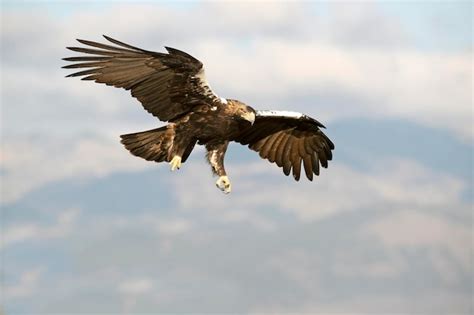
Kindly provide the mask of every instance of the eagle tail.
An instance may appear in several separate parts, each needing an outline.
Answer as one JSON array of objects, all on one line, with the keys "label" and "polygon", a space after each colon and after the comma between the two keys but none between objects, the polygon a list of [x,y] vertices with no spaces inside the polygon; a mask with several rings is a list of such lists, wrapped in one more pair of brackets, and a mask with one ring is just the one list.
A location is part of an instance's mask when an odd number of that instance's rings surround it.
[{"label": "eagle tail", "polygon": [[121,142],[130,153],[149,161],[161,162],[170,160],[168,154],[169,150],[173,143],[175,133],[173,128],[169,128],[165,125],[164,127],[136,133],[121,135]]}]

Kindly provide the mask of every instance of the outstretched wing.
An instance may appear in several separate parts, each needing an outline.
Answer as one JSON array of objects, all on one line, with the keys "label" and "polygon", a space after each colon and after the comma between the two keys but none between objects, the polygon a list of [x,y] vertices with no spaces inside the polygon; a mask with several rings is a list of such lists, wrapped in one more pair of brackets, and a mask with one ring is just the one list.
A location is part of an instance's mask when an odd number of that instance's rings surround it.
[{"label": "outstretched wing", "polygon": [[315,119],[299,113],[284,111],[257,111],[255,123],[240,133],[234,141],[238,142],[244,145],[248,145],[250,149],[258,152],[261,157],[283,168],[284,174],[288,176],[292,170],[293,176],[297,182],[300,178],[301,164],[303,163],[306,176],[309,180],[313,180],[313,173],[319,175],[320,165],[326,169],[328,165],[328,161],[332,159],[332,152],[334,145],[331,141],[319,128],[326,128]]},{"label": "outstretched wing", "polygon": [[77,62],[63,67],[68,69],[83,68],[87,69],[68,75],[67,77],[83,76],[82,80],[92,80],[98,83],[103,83],[131,91],[132,96],[138,99],[146,110],[163,121],[172,120],[190,111],[194,106],[205,103],[215,106],[224,104],[221,100],[212,90],[206,79],[202,63],[187,53],[169,47],[165,47],[168,53],[161,53],[144,50],[121,42],[104,35],[106,39],[116,45],[107,45],[91,41],[77,39],[79,42],[90,47],[66,47],[73,51],[89,54],[85,56],[63,58],[63,60]]}]

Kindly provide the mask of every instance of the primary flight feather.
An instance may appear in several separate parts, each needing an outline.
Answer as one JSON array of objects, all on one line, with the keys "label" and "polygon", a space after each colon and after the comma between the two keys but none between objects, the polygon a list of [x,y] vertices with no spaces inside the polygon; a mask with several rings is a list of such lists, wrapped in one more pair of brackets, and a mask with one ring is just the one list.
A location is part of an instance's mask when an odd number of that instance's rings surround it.
[{"label": "primary flight feather", "polygon": [[112,45],[77,39],[86,47],[66,47],[70,50],[86,54],[82,56],[63,58],[74,63],[62,67],[67,69],[86,68],[66,76],[71,77],[81,76],[83,80],[89,80],[130,90],[133,97],[139,100],[146,111],[168,124],[160,128],[131,134],[121,135],[121,141],[132,154],[150,161],[169,162],[172,170],[178,169],[186,161],[196,144],[205,145],[207,152],[206,156],[214,174],[219,176],[216,186],[226,193],[231,192],[231,184],[224,167],[224,157],[229,142],[234,141],[242,144],[259,153],[262,158],[266,159],[282,168],[285,175],[292,173],[295,180],[299,181],[302,164],[306,177],[310,180],[320,172],[320,165],[326,169],[332,157],[333,143],[321,130],[324,126],[316,120],[303,114],[289,111],[256,110],[237,100],[220,98],[211,88],[205,76],[203,64],[198,60],[185,52],[165,46],[167,53],[154,52],[135,47],[103,35]]}]

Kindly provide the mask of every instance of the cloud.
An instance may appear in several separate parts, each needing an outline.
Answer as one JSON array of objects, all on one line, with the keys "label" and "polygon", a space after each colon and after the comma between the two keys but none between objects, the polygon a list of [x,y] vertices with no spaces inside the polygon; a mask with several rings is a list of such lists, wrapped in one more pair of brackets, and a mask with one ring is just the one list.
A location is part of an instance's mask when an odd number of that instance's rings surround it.
[{"label": "cloud", "polygon": [[137,295],[145,293],[151,290],[153,286],[151,280],[147,279],[133,279],[129,280],[126,280],[119,284],[118,289],[121,292],[125,294]]},{"label": "cloud", "polygon": [[17,283],[3,286],[2,284],[3,297],[5,300],[14,299],[27,298],[32,296],[38,289],[38,284],[41,278],[43,272],[41,268],[35,268],[35,269],[23,272],[19,278]]},{"label": "cloud", "polygon": [[[99,114],[127,111],[131,107],[125,104],[126,93],[118,94],[70,80],[66,83],[61,74],[59,58],[67,53],[57,48],[72,45],[74,37],[81,35],[98,40],[97,28],[109,33],[144,48],[162,50],[163,45],[177,45],[202,59],[207,66],[211,84],[224,96],[243,99],[261,106],[292,107],[327,119],[336,120],[342,117],[399,117],[435,127],[449,129],[465,139],[471,139],[471,57],[469,52],[429,52],[400,44],[400,36],[396,30],[407,32],[393,17],[388,17],[380,7],[375,5],[330,5],[331,27],[320,31],[318,25],[326,23],[323,18],[313,18],[314,11],[301,4],[261,4],[257,5],[239,4],[231,6],[209,3],[196,6],[193,10],[181,10],[151,5],[113,5],[106,13],[78,12],[65,19],[54,19],[50,17],[32,17],[38,26],[34,31],[23,26],[30,15],[11,12],[4,14],[7,27],[2,34],[5,43],[3,65],[13,80],[4,81],[6,94],[5,104],[11,104],[25,80],[31,80],[30,93],[34,98],[15,102],[17,110],[7,108],[7,114],[38,108],[34,101],[48,102],[43,96],[57,94],[51,87],[58,87],[60,104],[54,101],[48,107],[58,108],[57,114],[61,115],[60,105],[70,113],[71,110],[88,113],[92,109]],[[342,111],[331,104],[320,104],[319,100],[328,91],[348,96],[348,110]],[[42,67],[32,68],[19,60],[30,60],[28,52],[31,45],[40,47],[34,57],[43,59]],[[370,41],[347,46],[348,38],[355,38],[354,33],[356,29],[372,30],[365,33]],[[81,110],[63,105],[67,99],[78,99],[73,104]],[[53,28],[58,35],[45,39],[37,33],[51,33]],[[399,49],[384,50],[378,49],[390,42]],[[183,23],[179,29],[173,26],[178,19]],[[369,38],[375,32],[374,37],[385,42],[381,43]],[[367,17],[378,22],[368,24]],[[197,30],[194,20],[201,21]],[[129,24],[136,26],[132,34]],[[317,33],[308,32],[309,29],[318,29]],[[302,106],[311,100],[311,106]],[[323,30],[327,36],[320,36]]]},{"label": "cloud", "polygon": [[410,47],[411,34],[404,24],[394,16],[387,13],[379,3],[373,2],[354,3],[348,2],[334,2],[329,5],[329,11],[335,12],[332,19],[329,19],[326,31],[329,35],[329,40],[334,44],[349,48],[358,47],[369,47],[375,50],[397,50]]},{"label": "cloud", "polygon": [[129,279],[124,281],[119,284],[118,289],[119,292],[124,295],[123,307],[124,311],[128,313],[132,308],[136,305],[138,296],[145,294],[151,291],[153,287],[153,283],[150,279],[144,278],[138,279]]},{"label": "cloud", "polygon": [[[376,117],[381,118],[394,117],[410,120],[429,126],[448,129],[465,139],[471,139],[471,87],[472,83],[470,54],[423,53],[415,51],[399,51],[391,53],[365,48],[355,48],[348,50],[337,46],[316,42],[295,41],[290,43],[281,39],[270,39],[255,44],[251,54],[236,53],[232,45],[218,40],[201,43],[198,50],[209,59],[207,72],[216,77],[215,81],[222,82],[223,90],[232,95],[244,95],[258,107],[265,106],[292,107],[329,121],[352,117]],[[347,95],[345,101],[351,103],[339,105],[337,94]],[[328,99],[323,99],[329,93],[336,94]],[[320,98],[325,100],[326,104],[321,104]],[[213,48],[206,54],[208,46]],[[254,71],[257,69],[265,69],[265,71]],[[348,108],[341,112],[341,107]],[[232,83],[226,87],[225,82]]]},{"label": "cloud", "polygon": [[[59,18],[45,9],[48,14],[39,15],[35,12],[8,10],[2,11],[2,68],[8,80],[2,80],[2,157],[6,162],[4,200],[14,200],[26,192],[49,181],[70,176],[97,176],[116,170],[139,168],[138,163],[131,162],[128,156],[117,152],[111,138],[127,132],[154,128],[158,122],[142,110],[140,105],[125,91],[64,78],[67,71],[59,68],[65,63],[59,59],[69,54],[63,47],[73,45],[76,37],[100,40],[97,29],[130,43],[153,50],[161,50],[164,44],[184,49],[204,61],[211,84],[220,95],[240,99],[258,108],[292,109],[304,112],[326,122],[363,117],[374,119],[397,118],[448,130],[465,140],[472,137],[471,107],[472,59],[469,52],[427,52],[412,45],[405,45],[407,30],[394,16],[388,17],[378,5],[340,5],[328,6],[287,3],[236,4],[231,6],[205,2],[189,9],[179,9],[172,6],[111,4],[106,10],[72,10],[66,18]],[[348,38],[354,38],[354,31],[371,29],[365,42],[349,43]],[[377,21],[377,29],[365,21]],[[326,9],[332,14],[317,13]],[[24,27],[34,23],[34,28]],[[32,140],[39,133],[41,138]],[[57,155],[52,158],[51,149]]]},{"label": "cloud", "polygon": [[129,153],[123,150],[119,142],[118,137],[96,136],[79,137],[75,136],[60,136],[48,134],[38,134],[40,135],[22,136],[7,139],[2,144],[2,152],[1,159],[4,172],[1,176],[4,184],[2,191],[2,202],[12,202],[27,192],[37,187],[53,181],[75,176],[81,178],[85,178],[89,176],[103,176],[117,170],[137,170],[149,167],[151,163],[145,163],[136,159],[131,159]]},{"label": "cloud", "polygon": [[56,219],[56,223],[49,226],[41,226],[35,223],[27,223],[9,226],[2,232],[2,241],[0,244],[0,250],[2,250],[17,243],[28,241],[41,241],[47,239],[61,238],[70,233],[76,220],[79,210],[75,209],[70,209],[60,213]]},{"label": "cloud", "polygon": [[[236,190],[235,195],[225,196],[216,190],[202,160],[202,167],[183,167],[171,182],[168,177],[155,177],[144,171],[139,175],[109,176],[119,188],[155,185],[159,189],[142,192],[130,191],[136,199],[124,210],[108,203],[89,209],[88,216],[81,216],[66,240],[51,243],[35,242],[35,250],[61,256],[55,261],[73,261],[74,265],[65,264],[67,270],[54,273],[50,269],[46,280],[52,289],[40,295],[28,304],[45,313],[66,311],[81,302],[81,312],[121,312],[115,308],[122,304],[122,312],[229,312],[303,312],[312,313],[329,310],[367,312],[431,312],[434,303],[445,312],[461,312],[469,308],[469,254],[466,250],[471,232],[467,225],[470,212],[469,204],[461,199],[462,182],[447,175],[438,175],[414,162],[387,159],[365,171],[358,171],[340,163],[331,164],[331,176],[324,172],[314,183],[294,183],[292,179],[283,177],[278,169],[262,161],[245,165],[234,163],[228,165]],[[75,203],[75,193],[88,200],[92,194],[104,200],[112,200],[117,191],[110,192],[105,181],[89,179],[79,191],[73,179],[59,184],[66,197],[57,207]],[[31,238],[14,248],[28,251]],[[369,297],[381,303],[369,304]],[[167,190],[160,189],[165,181]]]},{"label": "cloud", "polygon": [[[448,210],[454,207],[463,208],[460,197],[466,187],[464,182],[452,176],[440,174],[424,167],[420,164],[410,160],[386,159],[380,161],[369,170],[356,170],[345,164],[336,162],[331,163],[329,170],[323,169],[321,175],[312,183],[303,181],[294,186],[291,178],[284,178],[279,168],[264,161],[241,164],[231,164],[227,166],[228,174],[233,183],[235,196],[231,196],[231,202],[239,202],[243,209],[254,209],[265,208],[280,209],[295,216],[303,222],[325,219],[349,211],[359,211],[365,209],[378,209],[386,212],[386,204],[393,208],[402,208],[409,204],[421,208],[432,208]],[[213,197],[214,201],[210,206],[205,196],[215,195],[213,184],[203,185],[194,185],[202,178],[206,178],[207,170],[200,167],[184,166],[183,171],[188,179],[184,184],[181,178],[172,179],[181,192],[178,201],[181,209],[191,209],[213,211],[216,216],[229,215],[221,211],[228,206],[229,197]]]},{"label": "cloud", "polygon": [[[472,236],[472,229],[468,224],[464,225],[460,224],[455,225],[442,216],[418,212],[415,210],[406,210],[394,213],[372,223],[367,228],[366,233],[370,234],[377,238],[387,247],[401,250],[425,248],[439,248],[432,258],[441,275],[453,278],[452,270],[457,270],[448,264],[458,265],[462,267],[459,271],[468,272],[472,269],[473,257],[472,248],[468,249]],[[443,254],[443,251],[447,251],[452,260],[446,259]],[[403,233],[400,233],[400,227],[403,227]],[[456,275],[461,278],[463,273]],[[419,226],[423,226],[422,230]]]},{"label": "cloud", "polygon": [[[99,40],[102,33],[147,49],[162,51],[165,44],[188,51],[204,62],[210,83],[221,96],[237,98],[257,107],[300,110],[326,123],[362,119],[374,121],[373,134],[386,119],[409,121],[448,131],[464,141],[472,138],[471,106],[472,66],[470,50],[446,49],[428,50],[414,41],[413,30],[400,16],[388,14],[379,4],[345,5],[286,3],[234,4],[202,3],[185,6],[111,3],[98,8],[62,12],[60,17],[46,4],[30,11],[2,10],[2,75],[2,136],[1,159],[2,201],[20,210],[3,231],[4,246],[8,251],[5,267],[6,278],[16,281],[7,284],[8,312],[116,312],[275,312],[468,313],[472,308],[472,252],[465,250],[470,247],[472,202],[463,196],[471,184],[440,169],[432,169],[417,152],[411,161],[397,156],[397,145],[385,139],[369,144],[356,127],[350,130],[353,146],[364,143],[360,158],[367,161],[367,167],[356,167],[347,159],[336,159],[313,183],[295,182],[252,152],[228,157],[227,167],[235,192],[227,197],[217,191],[208,166],[195,154],[176,175],[150,174],[146,168],[160,166],[130,156],[117,141],[120,133],[151,129],[158,123],[125,91],[64,78],[61,58],[70,55],[63,47],[74,45],[74,37]],[[49,223],[34,221],[43,206],[46,210],[69,209]],[[50,191],[59,191],[62,197],[41,205],[34,202],[54,195]],[[429,142],[430,136],[407,138],[414,143]],[[376,154],[390,146],[391,150],[382,158]],[[447,148],[433,145],[433,155]],[[337,142],[337,153],[346,150]],[[455,153],[449,163],[458,163]]]},{"label": "cloud", "polygon": [[189,231],[192,225],[189,221],[180,219],[176,219],[172,220],[163,222],[159,222],[157,227],[160,232],[161,233],[165,235],[175,235],[183,233]]},{"label": "cloud", "polygon": [[112,220],[109,218],[104,218],[104,221],[99,221],[97,225],[103,225],[108,221],[110,226],[123,229],[129,228],[138,225],[142,225],[159,234],[166,237],[171,237],[190,232],[193,228],[193,222],[184,217],[176,216],[163,217],[165,216],[156,217],[152,212],[146,212],[146,213],[134,216],[134,218],[130,218],[129,216],[120,216],[116,217]]}]

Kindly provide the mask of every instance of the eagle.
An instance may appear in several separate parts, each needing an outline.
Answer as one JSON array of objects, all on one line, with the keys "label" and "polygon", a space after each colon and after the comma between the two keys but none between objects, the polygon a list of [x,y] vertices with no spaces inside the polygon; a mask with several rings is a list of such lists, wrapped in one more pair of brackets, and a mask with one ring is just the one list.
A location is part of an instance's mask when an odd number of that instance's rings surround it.
[{"label": "eagle", "polygon": [[295,180],[299,180],[303,164],[306,177],[312,182],[313,174],[319,175],[321,166],[327,169],[328,163],[332,158],[333,143],[320,129],[326,127],[315,119],[298,112],[271,110],[257,110],[238,100],[221,98],[212,89],[206,78],[203,63],[189,54],[171,47],[165,47],[166,53],[144,50],[103,35],[108,42],[105,44],[87,40],[77,39],[77,41],[86,46],[65,48],[86,55],[62,58],[71,63],[63,67],[67,69],[83,69],[65,77],[79,77],[130,91],[132,96],[138,100],[146,111],[167,124],[156,129],[121,135],[121,142],[130,153],[149,161],[168,162],[172,171],[179,169],[188,158],[196,144],[205,146],[207,152],[206,157],[211,167],[213,174],[218,176],[216,186],[226,194],[231,192],[231,184],[224,167],[224,158],[229,142],[233,141],[249,147],[263,158],[283,169],[283,173],[287,176],[291,173]]}]

